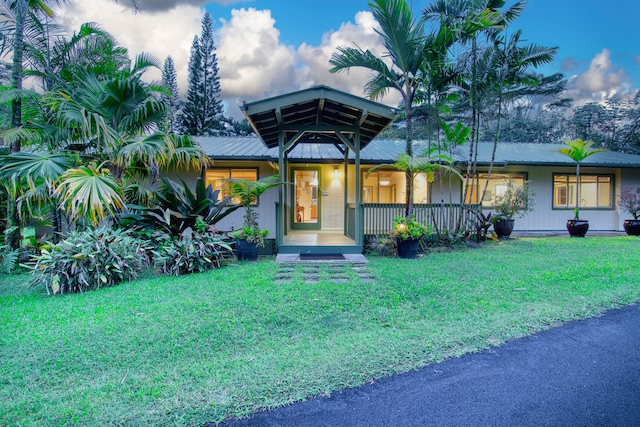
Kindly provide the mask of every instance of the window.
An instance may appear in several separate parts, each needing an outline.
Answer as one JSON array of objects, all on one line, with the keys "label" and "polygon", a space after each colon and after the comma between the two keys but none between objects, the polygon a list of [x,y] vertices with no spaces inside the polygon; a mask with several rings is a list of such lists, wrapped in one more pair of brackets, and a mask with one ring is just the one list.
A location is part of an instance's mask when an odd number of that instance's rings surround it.
[{"label": "window", "polygon": [[[581,184],[580,189],[580,207],[589,208],[613,208],[613,177],[606,175],[585,175],[581,174],[580,177]],[[554,175],[553,202],[553,208],[565,208],[570,209],[575,207],[576,199],[577,180],[575,175]]]},{"label": "window", "polygon": [[[222,198],[227,197],[229,193],[228,188],[228,183],[223,180],[229,179],[246,179],[250,181],[258,181],[258,169],[221,169],[217,168],[215,169],[209,169],[205,171],[205,184],[207,185],[211,184],[214,190],[220,190],[220,197]],[[239,199],[235,198],[231,202],[236,204],[239,203]]]},{"label": "window", "polygon": [[[506,191],[508,183],[511,180],[515,188],[522,188],[527,178],[525,174],[491,174],[484,197],[482,201],[482,206],[488,208],[493,207],[493,203],[496,195],[501,195]],[[473,176],[470,178],[468,191],[465,202],[467,204],[478,204],[477,200],[481,196],[487,182],[487,174],[479,174],[479,180]]]},{"label": "window", "polygon": [[[386,171],[381,170],[368,173],[364,173],[362,184],[362,203],[404,203],[405,199],[406,180],[406,176],[405,172],[399,171]],[[424,175],[419,174],[414,177],[414,204],[429,203],[428,196],[428,181]]]}]

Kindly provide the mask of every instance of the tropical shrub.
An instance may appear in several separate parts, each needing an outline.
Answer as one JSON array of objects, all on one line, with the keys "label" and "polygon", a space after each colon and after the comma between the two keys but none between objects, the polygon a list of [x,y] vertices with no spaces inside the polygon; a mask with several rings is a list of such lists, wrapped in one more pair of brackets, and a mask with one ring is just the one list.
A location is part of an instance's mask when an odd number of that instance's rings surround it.
[{"label": "tropical shrub", "polygon": [[622,188],[620,196],[620,205],[621,209],[627,212],[633,216],[634,220],[638,220],[640,213],[640,188],[635,189],[631,188]]},{"label": "tropical shrub", "polygon": [[243,225],[239,230],[235,230],[232,234],[235,239],[240,240],[244,240],[249,243],[253,243],[260,247],[265,247],[266,243],[266,238],[269,233],[268,229],[253,228],[246,225]]},{"label": "tropical shrub", "polygon": [[206,186],[202,178],[196,179],[195,192],[191,191],[186,183],[182,182],[182,186],[167,178],[162,178],[163,184],[154,194],[154,198],[150,200],[150,207],[138,205],[129,205],[129,209],[135,213],[123,214],[120,222],[121,226],[159,232],[170,238],[177,238],[196,231],[197,226],[203,223],[215,230],[215,224],[240,207],[231,205],[231,197],[226,197],[218,201],[219,190],[213,190],[211,185]]},{"label": "tropical shrub", "polygon": [[[0,244],[0,273],[9,274],[15,272],[19,265],[20,257],[21,250],[19,248],[15,249],[12,249],[9,244]],[[3,233],[4,237],[3,242],[8,242],[8,236],[18,227],[8,227]]]},{"label": "tropical shrub", "polygon": [[505,193],[500,194],[496,194],[494,202],[494,208],[498,215],[497,220],[508,220],[512,219],[517,215],[520,217],[533,210],[534,206],[534,199],[535,193],[530,187],[528,182],[524,182],[522,187],[516,186],[512,180],[509,179]]},{"label": "tropical shrub", "polygon": [[33,257],[36,262],[33,268],[33,273],[36,277],[32,280],[32,285],[44,285],[48,293],[56,294],[80,292],[99,288],[103,286],[110,286],[136,278],[138,274],[149,265],[149,258],[146,252],[151,249],[150,244],[132,235],[130,231],[105,227],[100,227],[72,233],[69,237],[57,244],[42,248],[41,254]]},{"label": "tropical shrub", "polygon": [[233,258],[233,254],[232,249],[227,238],[223,236],[206,232],[195,232],[191,236],[167,240],[153,251],[153,260],[155,268],[159,269],[164,274],[175,276],[205,271],[220,267],[225,260]]},{"label": "tropical shrub", "polygon": [[17,269],[19,260],[20,250],[18,249],[12,249],[5,245],[0,245],[0,273],[5,274],[9,274],[13,272]]},{"label": "tropical shrub", "polygon": [[421,223],[416,220],[415,216],[412,216],[412,218],[408,219],[404,217],[396,217],[393,222],[393,228],[388,235],[397,240],[419,239],[426,235],[430,232],[430,228]]}]

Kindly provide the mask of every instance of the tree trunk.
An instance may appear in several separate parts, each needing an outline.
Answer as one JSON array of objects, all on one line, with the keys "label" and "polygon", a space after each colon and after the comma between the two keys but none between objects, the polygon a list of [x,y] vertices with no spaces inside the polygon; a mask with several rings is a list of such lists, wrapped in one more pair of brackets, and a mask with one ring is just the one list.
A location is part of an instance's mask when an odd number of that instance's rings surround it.
[{"label": "tree trunk", "polygon": [[[476,111],[477,107],[476,92],[476,85],[477,75],[476,64],[477,46],[476,39],[472,38],[472,71],[471,94],[471,108],[472,112],[471,123],[471,137],[468,162],[467,167],[467,172],[464,183],[461,205],[465,205],[469,192],[469,183],[471,178],[472,170],[475,169],[474,164],[474,142],[476,139],[476,129],[477,125],[476,120]],[[461,208],[455,230],[456,234],[460,231],[464,214],[464,209]]]},{"label": "tree trunk", "polygon": [[[16,17],[15,32],[13,42],[13,56],[11,78],[11,84],[14,89],[22,89],[23,73],[24,34],[24,29],[27,10],[27,5],[21,5],[19,1],[15,11]],[[22,124],[22,100],[18,98],[11,102],[11,124],[13,128],[19,128]],[[18,138],[11,146],[11,153],[21,151],[21,142]]]},{"label": "tree trunk", "polygon": [[[410,95],[410,90],[408,86],[403,97],[405,106],[406,134],[406,144],[405,151],[408,156],[413,156],[413,148],[412,141],[413,137],[412,120],[412,98]],[[408,220],[413,216],[413,180],[411,171],[406,171],[405,181],[406,183],[406,193],[405,216]]]},{"label": "tree trunk", "polygon": [[[15,32],[13,42],[13,56],[11,76],[11,84],[14,89],[22,89],[23,71],[24,29],[28,6],[26,2],[18,1],[15,10],[16,17]],[[12,250],[19,249],[21,241],[20,224],[17,208],[17,190],[12,191],[8,188],[7,209],[7,229],[11,230],[7,237],[7,244]],[[22,102],[19,97],[11,102],[11,126],[18,129],[22,124]],[[21,141],[18,137],[11,145],[11,153],[21,152]]]}]

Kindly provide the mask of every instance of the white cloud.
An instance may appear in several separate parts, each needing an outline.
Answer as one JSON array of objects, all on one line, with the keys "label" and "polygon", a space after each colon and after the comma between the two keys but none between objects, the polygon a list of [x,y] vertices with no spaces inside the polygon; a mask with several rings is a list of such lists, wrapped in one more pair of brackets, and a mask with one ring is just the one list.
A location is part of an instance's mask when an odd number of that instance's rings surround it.
[{"label": "white cloud", "polygon": [[[239,118],[241,113],[238,107],[243,101],[252,101],[320,84],[328,85],[362,97],[364,84],[369,77],[367,70],[359,69],[333,74],[329,73],[329,59],[339,46],[359,46],[380,56],[384,53],[380,38],[374,29],[377,24],[370,12],[360,12],[355,15],[355,21],[342,24],[337,31],[324,33],[321,45],[311,46],[304,43],[297,49],[282,42],[277,25],[269,10],[244,8],[232,10],[230,20],[219,19],[214,25],[223,102],[227,108],[226,114]],[[170,54],[175,63],[180,91],[184,95],[187,89],[189,53],[194,36],[200,34],[204,9],[197,6],[204,4],[204,0],[139,0],[142,10],[134,14],[127,0],[78,1],[58,8],[56,21],[70,34],[78,30],[82,23],[95,22],[115,37],[121,45],[126,47],[132,56],[142,52],[153,54],[162,61]],[[399,96],[393,92],[380,101],[393,105],[398,104]],[[160,79],[160,71],[147,74],[148,79]],[[237,0],[218,0],[218,2],[228,4]]]},{"label": "white cloud", "polygon": [[[329,73],[330,66],[329,61],[332,55],[336,52],[338,47],[355,47],[356,45],[364,50],[369,50],[380,58],[385,52],[379,35],[375,31],[377,24],[371,12],[361,11],[356,14],[354,23],[344,23],[336,32],[328,32],[323,35],[322,43],[318,46],[311,46],[304,43],[298,48],[299,57],[303,65],[300,71],[301,87],[307,87],[318,84],[324,84],[362,97],[365,83],[371,77],[368,70],[360,68],[356,68],[338,73]],[[380,101],[392,105],[396,105],[400,98],[395,92],[391,92]]]},{"label": "white cloud", "polygon": [[[63,6],[56,11],[56,21],[71,34],[78,31],[82,23],[94,21],[116,38],[120,45],[125,46],[129,51],[131,57],[142,52],[153,54],[162,62],[170,54],[174,61],[178,77],[178,83],[182,91],[186,91],[187,83],[187,66],[191,44],[195,35],[200,34],[203,11],[196,7],[188,5],[177,5],[169,12],[153,12],[143,11],[135,13],[123,3],[117,3],[113,0],[93,0],[89,1],[77,1],[70,5]],[[147,76],[151,78],[160,78],[160,72]]]},{"label": "white cloud", "polygon": [[567,89],[566,96],[573,98],[575,106],[583,105],[589,102],[596,102],[600,103],[604,102],[605,98],[617,95],[623,98],[630,98],[634,94],[632,80],[624,68],[621,68],[613,64],[611,60],[611,52],[605,49],[595,56],[586,70],[579,74],[573,76],[569,79]]},{"label": "white cloud", "polygon": [[297,89],[296,78],[296,56],[294,48],[280,43],[280,32],[275,27],[275,22],[269,10],[250,9],[233,10],[230,21],[221,21],[222,25],[216,35],[218,62],[222,95],[229,105],[229,113],[237,118],[237,106],[243,100],[250,101],[291,91]]}]

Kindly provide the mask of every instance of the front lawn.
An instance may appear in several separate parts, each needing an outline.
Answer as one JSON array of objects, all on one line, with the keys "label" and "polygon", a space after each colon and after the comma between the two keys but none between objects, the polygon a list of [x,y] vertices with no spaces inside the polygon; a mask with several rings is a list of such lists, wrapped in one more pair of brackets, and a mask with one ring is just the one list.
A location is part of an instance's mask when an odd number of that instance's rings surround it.
[{"label": "front lawn", "polygon": [[274,283],[278,268],[272,260],[234,265],[212,272],[180,277],[147,278],[83,294],[48,297],[39,290],[25,289],[29,276],[0,276],[0,425],[40,426],[55,425],[197,426],[320,395],[500,343],[572,320],[596,315],[606,310],[640,301],[640,239],[630,237],[588,237],[584,239],[554,238],[523,239],[487,244],[483,248],[434,253],[414,261],[371,256],[368,268],[375,281],[363,283],[351,269],[344,274],[349,281],[328,282],[329,274],[320,274],[319,283],[305,284],[302,267],[298,266],[289,281]]}]

